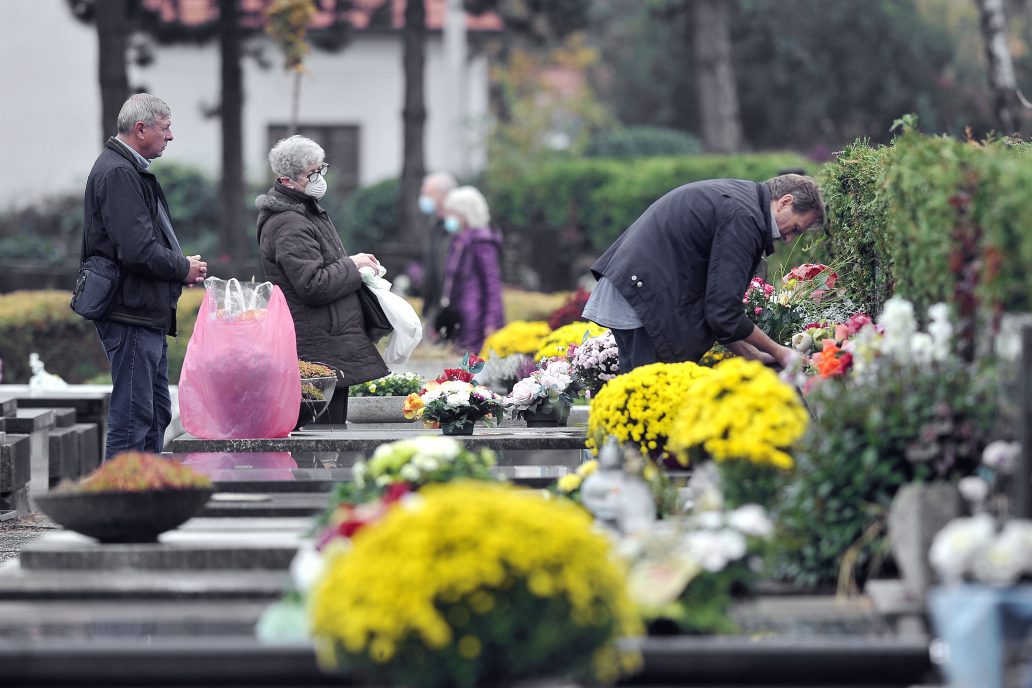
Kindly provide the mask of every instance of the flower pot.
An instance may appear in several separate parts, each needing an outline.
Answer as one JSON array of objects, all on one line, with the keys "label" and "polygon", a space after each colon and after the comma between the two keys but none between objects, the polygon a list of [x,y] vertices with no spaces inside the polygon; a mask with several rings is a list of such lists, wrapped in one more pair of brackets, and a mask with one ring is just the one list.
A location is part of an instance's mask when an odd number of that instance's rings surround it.
[{"label": "flower pot", "polygon": [[465,420],[447,423],[441,422],[441,430],[443,435],[460,436],[464,435],[468,436],[473,434],[474,425],[474,421],[470,420]]},{"label": "flower pot", "polygon": [[564,404],[545,403],[539,406],[537,410],[533,411],[529,410],[523,412],[522,417],[526,421],[527,427],[555,427],[566,426],[570,410],[570,405]]},{"label": "flower pot", "polygon": [[323,394],[324,399],[301,398],[298,421],[295,426],[295,431],[311,423],[326,411],[332,398],[336,387],[337,379],[335,375],[315,378],[301,378],[302,388],[306,385],[312,385]]},{"label": "flower pot", "polygon": [[405,396],[364,396],[349,398],[347,419],[349,423],[411,423],[415,419],[406,419],[403,414]]},{"label": "flower pot", "polygon": [[125,492],[108,491],[100,492],[51,492],[37,497],[36,502],[41,511],[54,521],[65,528],[96,539],[103,543],[153,543],[161,533],[174,529],[202,510],[213,492],[212,488],[184,488]]}]

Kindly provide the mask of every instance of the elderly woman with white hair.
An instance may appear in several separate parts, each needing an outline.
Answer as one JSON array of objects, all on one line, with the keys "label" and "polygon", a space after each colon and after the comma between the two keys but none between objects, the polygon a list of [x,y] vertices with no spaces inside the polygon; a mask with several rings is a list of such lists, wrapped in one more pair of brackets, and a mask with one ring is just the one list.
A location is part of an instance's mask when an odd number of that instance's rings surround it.
[{"label": "elderly woman with white hair", "polygon": [[371,254],[359,253],[349,256],[332,221],[319,202],[327,190],[324,150],[315,141],[296,135],[277,142],[268,155],[276,180],[271,190],[255,199],[258,211],[257,234],[265,277],[282,289],[294,321],[298,356],[303,360],[325,363],[337,370],[338,383],[327,412],[318,421],[322,423],[343,424],[347,417],[348,386],[384,376],[390,372],[370,339],[366,335],[363,314],[357,293],[362,285],[361,267],[378,267],[377,259]]},{"label": "elderly woman with white hair", "polygon": [[487,202],[479,191],[471,186],[461,186],[448,193],[443,205],[444,227],[452,236],[447,257],[441,305],[455,314],[455,330],[450,338],[457,348],[475,353],[479,352],[487,335],[504,325],[501,272],[501,235],[489,226],[490,216]]}]

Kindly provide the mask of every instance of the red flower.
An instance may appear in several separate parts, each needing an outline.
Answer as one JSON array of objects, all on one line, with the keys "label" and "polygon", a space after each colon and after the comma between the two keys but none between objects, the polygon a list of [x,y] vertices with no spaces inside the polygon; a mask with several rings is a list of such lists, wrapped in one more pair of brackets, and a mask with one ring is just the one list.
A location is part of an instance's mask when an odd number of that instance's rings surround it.
[{"label": "red flower", "polygon": [[471,382],[474,377],[473,373],[459,368],[446,368],[442,374],[435,380],[439,383],[443,383],[449,381],[456,381]]},{"label": "red flower", "polygon": [[830,339],[825,339],[823,343],[823,350],[813,356],[813,361],[817,368],[819,375],[823,378],[844,376],[850,368],[852,363],[852,353],[843,350]]},{"label": "red flower", "polygon": [[469,356],[468,365],[470,369],[474,368],[477,365],[485,362],[485,359],[480,358],[476,355],[470,352]]}]

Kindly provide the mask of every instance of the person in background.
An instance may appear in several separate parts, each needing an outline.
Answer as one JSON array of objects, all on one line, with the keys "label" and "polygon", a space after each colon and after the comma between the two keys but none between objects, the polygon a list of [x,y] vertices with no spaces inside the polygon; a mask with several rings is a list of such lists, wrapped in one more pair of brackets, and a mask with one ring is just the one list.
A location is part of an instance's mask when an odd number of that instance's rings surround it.
[{"label": "person in background", "polygon": [[167,202],[157,178],[148,170],[153,159],[160,157],[173,138],[170,107],[162,100],[145,92],[132,95],[123,105],[117,117],[117,135],[109,138],[88,177],[84,199],[84,232],[83,259],[100,255],[117,264],[122,277],[112,308],[106,318],[94,322],[112,370],[112,385],[104,459],[129,450],[159,453],[163,448],[164,434],[173,417],[169,387],[166,336],[177,336],[176,308],[184,284],[192,286],[205,280],[207,266],[198,255],[185,257],[175,234]]},{"label": "person in background", "polygon": [[[422,275],[423,319],[432,323],[435,319],[443,285],[443,274],[449,241],[448,235],[444,228],[443,204],[448,193],[457,187],[456,179],[450,173],[440,171],[427,174],[423,180],[418,201],[420,210],[427,218],[427,226],[424,241],[424,254]],[[429,327],[429,335],[434,336],[433,329]]]},{"label": "person in background", "polygon": [[452,236],[445,265],[445,274],[440,307],[453,307],[457,317],[458,327],[452,342],[457,349],[478,354],[486,337],[504,324],[501,272],[501,234],[489,226],[490,218],[488,205],[482,194],[473,186],[463,186],[450,191],[443,204],[444,228]]},{"label": "person in background", "polygon": [[737,355],[786,368],[797,353],[773,341],[746,316],[741,301],[762,257],[772,253],[774,240],[790,241],[824,222],[825,210],[820,188],[811,177],[788,173],[763,182],[723,179],[694,182],[672,190],[655,202],[613,243],[590,269],[598,282],[583,310],[584,318],[611,329],[618,345],[621,373],[654,362],[698,361],[717,340]]},{"label": "person in background", "polygon": [[342,244],[334,224],[319,203],[327,189],[326,176],[328,167],[323,148],[310,139],[296,135],[278,142],[269,152],[269,162],[277,180],[266,194],[258,196],[255,203],[258,210],[257,235],[265,278],[281,288],[294,320],[298,355],[301,360],[323,363],[336,369],[338,381],[328,409],[316,422],[327,424],[343,424],[347,420],[348,386],[384,376],[390,372],[377,350],[365,333],[363,315],[357,292],[362,286],[361,267],[377,268],[379,264],[373,254],[359,253],[349,256]]}]

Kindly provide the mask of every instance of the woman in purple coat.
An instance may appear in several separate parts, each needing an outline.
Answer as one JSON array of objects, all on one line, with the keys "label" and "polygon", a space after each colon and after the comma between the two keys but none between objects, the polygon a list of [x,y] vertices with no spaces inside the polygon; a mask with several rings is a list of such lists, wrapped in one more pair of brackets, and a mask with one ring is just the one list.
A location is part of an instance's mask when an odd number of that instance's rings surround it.
[{"label": "woman in purple coat", "polygon": [[446,260],[441,306],[446,308],[449,304],[455,309],[459,325],[451,342],[460,350],[478,353],[487,335],[504,325],[500,261],[501,253],[501,235],[489,226],[490,217],[487,203],[482,194],[472,186],[463,186],[450,191],[443,204],[444,227],[452,236]]}]

